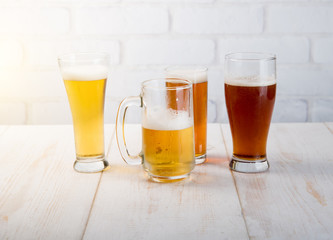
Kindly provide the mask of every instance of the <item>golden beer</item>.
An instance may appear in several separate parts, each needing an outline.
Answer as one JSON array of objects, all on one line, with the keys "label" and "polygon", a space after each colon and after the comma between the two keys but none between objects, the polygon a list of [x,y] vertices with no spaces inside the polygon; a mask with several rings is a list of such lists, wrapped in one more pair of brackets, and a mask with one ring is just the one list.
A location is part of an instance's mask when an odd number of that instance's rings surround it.
[{"label": "golden beer", "polygon": [[[118,109],[116,125],[116,132],[118,147],[122,157],[128,164],[135,165],[142,164],[144,169],[148,175],[150,180],[157,182],[173,182],[182,180],[187,178],[195,165],[194,134],[192,100],[192,83],[186,80],[171,78],[162,78],[144,81],[142,84],[141,93],[138,97],[129,97],[124,99],[120,104]],[[124,135],[124,119],[128,106],[137,106],[142,108],[142,150],[139,155],[131,155],[128,150]]]},{"label": "golden beer", "polygon": [[68,79],[64,79],[66,89],[71,109],[73,121],[75,140],[76,152],[77,158],[83,158],[99,156],[104,156],[104,101],[105,95],[106,79],[90,80]]},{"label": "golden beer", "polygon": [[161,130],[151,129],[143,127],[142,129],[143,145],[144,169],[154,176],[172,178],[173,176],[177,177],[189,174],[194,167],[194,157],[193,134],[193,127],[183,128],[185,129],[169,130]]},{"label": "golden beer", "polygon": [[78,172],[89,173],[104,171],[109,165],[104,154],[104,107],[106,84],[108,74],[109,56],[107,53],[86,52],[84,53],[72,53],[61,56],[57,59],[66,90],[71,110],[73,123],[75,141],[76,155],[76,159],[73,166],[74,170]]}]

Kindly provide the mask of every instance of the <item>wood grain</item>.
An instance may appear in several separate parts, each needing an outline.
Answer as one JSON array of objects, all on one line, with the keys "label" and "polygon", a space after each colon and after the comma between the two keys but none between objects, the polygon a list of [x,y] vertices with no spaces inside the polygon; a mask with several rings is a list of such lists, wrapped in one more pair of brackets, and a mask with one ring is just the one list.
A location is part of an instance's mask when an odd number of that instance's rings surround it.
[{"label": "wood grain", "polygon": [[325,124],[333,135],[333,123],[331,122],[327,123],[325,123]]},{"label": "wood grain", "polygon": [[[101,174],[81,174],[74,171],[72,167],[75,157],[74,139],[72,126],[15,126],[8,129],[0,139],[0,239],[81,239],[84,231]],[[109,144],[110,134],[106,138],[106,144]],[[111,132],[110,126],[105,130]]]},{"label": "wood grain", "polygon": [[[84,237],[84,239],[223,239],[227,238],[234,239],[247,239],[248,237],[232,176],[227,166],[227,159],[219,125],[209,125],[208,136],[208,162],[202,165],[196,166],[189,179],[181,182],[160,184],[148,181],[146,176],[141,166],[128,166],[122,161],[115,141],[113,141],[111,151],[111,169],[103,173],[101,181]],[[140,127],[128,125],[127,128],[133,142],[129,145],[141,146]]]},{"label": "wood grain", "polygon": [[0,137],[8,128],[9,130],[9,126],[6,126],[2,125],[4,126],[0,126]]},{"label": "wood grain", "polygon": [[[333,181],[333,135],[323,123],[299,124],[272,124],[268,144],[268,157],[271,167],[269,171],[261,174],[251,174],[233,173],[238,191],[249,233],[250,239],[330,239],[333,235],[333,188],[331,188]],[[227,143],[229,155],[232,151],[229,125],[223,125],[223,132]]]}]

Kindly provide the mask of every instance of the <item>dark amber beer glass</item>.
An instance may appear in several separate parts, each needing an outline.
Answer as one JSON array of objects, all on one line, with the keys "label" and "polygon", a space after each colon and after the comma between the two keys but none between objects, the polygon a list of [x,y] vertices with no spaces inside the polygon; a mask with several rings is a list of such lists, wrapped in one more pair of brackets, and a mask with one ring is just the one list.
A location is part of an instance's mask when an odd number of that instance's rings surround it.
[{"label": "dark amber beer glass", "polygon": [[[207,68],[200,66],[175,66],[173,67],[169,67],[165,70],[168,77],[179,77],[184,78],[192,82],[193,92],[193,104],[194,122],[195,144],[195,154],[196,164],[200,164],[206,162],[206,155],[207,133],[207,105],[208,93]],[[180,99],[179,97],[176,99]]]},{"label": "dark amber beer glass", "polygon": [[259,53],[235,53],[226,56],[225,69],[225,98],[233,142],[233,155],[230,164],[230,169],[241,172],[261,172],[267,170],[269,166],[266,153],[266,145],[276,94],[276,71],[275,63],[276,59],[274,55]]}]

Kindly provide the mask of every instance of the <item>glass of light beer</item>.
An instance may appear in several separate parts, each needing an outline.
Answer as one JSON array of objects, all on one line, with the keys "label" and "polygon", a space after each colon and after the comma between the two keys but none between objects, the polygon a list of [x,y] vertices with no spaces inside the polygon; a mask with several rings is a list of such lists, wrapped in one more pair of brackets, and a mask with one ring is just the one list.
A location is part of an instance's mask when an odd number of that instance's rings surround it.
[{"label": "glass of light beer", "polygon": [[[195,164],[194,141],[192,94],[192,85],[189,81],[177,78],[163,78],[159,79],[147,80],[142,83],[140,96],[130,97],[125,98],[120,104],[118,110],[116,124],[116,133],[118,145],[122,157],[128,164],[135,165],[141,164],[151,180],[157,182],[172,182],[182,180],[188,177]],[[127,149],[124,132],[125,114],[129,106],[136,106],[142,108],[142,152],[138,155],[131,155]]]},{"label": "glass of light beer", "polygon": [[76,153],[76,159],[74,163],[74,169],[79,172],[89,173],[103,171],[108,167],[108,163],[105,159],[104,148],[104,111],[105,91],[108,73],[109,62],[109,58],[108,54],[102,53],[78,53],[65,55],[58,57],[58,62],[67,93],[72,115]]},{"label": "glass of light beer", "polygon": [[200,164],[206,162],[206,155],[207,133],[207,90],[208,86],[207,75],[207,68],[202,66],[173,66],[165,69],[167,77],[176,77],[178,76],[186,79],[192,82],[193,92],[193,103],[194,121],[195,143],[195,154],[196,164]]},{"label": "glass of light beer", "polygon": [[266,146],[272,114],[274,106],[276,93],[276,58],[274,54],[258,53],[232,53],[225,56],[225,68],[224,72],[225,86],[225,97],[232,137],[233,143],[233,154],[229,165],[231,169],[240,172],[250,173],[261,172],[268,170],[269,166],[266,153]]}]

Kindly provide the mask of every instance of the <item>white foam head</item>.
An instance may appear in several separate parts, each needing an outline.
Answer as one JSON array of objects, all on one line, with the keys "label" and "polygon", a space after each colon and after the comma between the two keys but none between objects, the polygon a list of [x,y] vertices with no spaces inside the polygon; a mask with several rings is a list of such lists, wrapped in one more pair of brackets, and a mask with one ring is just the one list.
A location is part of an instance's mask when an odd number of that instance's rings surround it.
[{"label": "white foam head", "polygon": [[108,69],[106,66],[102,65],[80,65],[76,66],[70,66],[62,68],[62,71],[61,71],[63,79],[66,80],[88,81],[95,80],[106,79],[108,75]]},{"label": "white foam head", "polygon": [[179,130],[187,128],[193,126],[193,120],[190,116],[189,118],[188,112],[184,111],[176,111],[171,109],[153,108],[151,109],[145,109],[142,124],[144,128],[158,130]]},{"label": "white foam head", "polygon": [[265,78],[257,76],[252,76],[250,77],[225,77],[225,83],[229,85],[238,86],[267,86],[271,85],[276,84],[276,78],[274,77],[267,77]]},{"label": "white foam head", "polygon": [[172,67],[166,69],[167,75],[170,77],[182,77],[192,82],[193,83],[197,83],[206,82],[207,80],[207,68],[201,67],[176,67],[172,68]]}]

